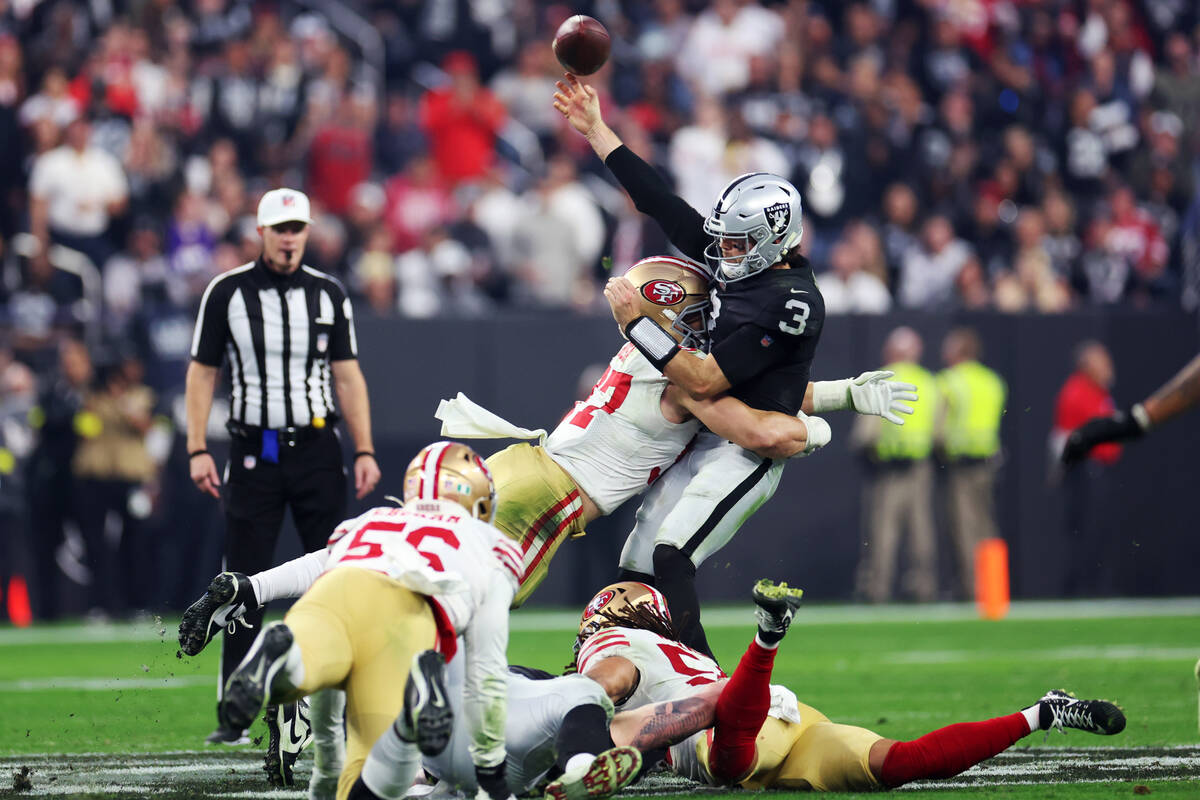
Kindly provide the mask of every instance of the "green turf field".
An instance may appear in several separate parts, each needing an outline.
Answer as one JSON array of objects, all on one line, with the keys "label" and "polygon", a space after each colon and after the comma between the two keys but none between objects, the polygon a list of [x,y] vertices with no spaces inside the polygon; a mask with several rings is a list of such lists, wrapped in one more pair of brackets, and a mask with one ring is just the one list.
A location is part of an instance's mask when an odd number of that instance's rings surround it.
[{"label": "green turf field", "polygon": [[[894,739],[910,739],[947,724],[1012,713],[1054,687],[1115,700],[1125,708],[1130,723],[1122,735],[1101,738],[1076,731],[1026,737],[1015,749],[947,783],[904,788],[905,797],[1105,798],[1147,793],[1170,798],[1200,798],[1200,762],[1195,665],[1200,652],[1200,600],[1137,604],[1018,604],[1009,620],[998,622],[975,621],[964,607],[806,608],[782,646],[774,678],[836,721],[865,726]],[[214,726],[216,647],[193,659],[177,657],[174,620],[115,626],[59,626],[22,630],[0,629],[0,796],[117,797],[304,797],[303,792],[269,791],[258,769],[261,748],[206,748],[202,739]],[[569,659],[575,614],[522,611],[514,614],[510,660],[555,671]],[[716,609],[704,612],[710,638],[725,669],[731,670],[753,631],[750,609]],[[695,790],[662,777],[635,786],[639,794],[675,794]],[[296,774],[307,776],[308,758],[303,758]],[[251,736],[264,733],[259,721]]]}]

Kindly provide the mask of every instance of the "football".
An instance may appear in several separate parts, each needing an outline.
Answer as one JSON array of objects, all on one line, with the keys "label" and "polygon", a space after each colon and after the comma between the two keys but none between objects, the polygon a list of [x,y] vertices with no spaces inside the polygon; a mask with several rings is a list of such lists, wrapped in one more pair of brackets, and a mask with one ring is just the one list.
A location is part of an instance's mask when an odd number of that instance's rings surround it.
[{"label": "football", "polygon": [[565,20],[556,32],[552,45],[556,58],[567,71],[577,75],[591,75],[601,68],[608,58],[611,47],[611,38],[605,27],[597,20],[589,16],[581,15],[574,15]]}]

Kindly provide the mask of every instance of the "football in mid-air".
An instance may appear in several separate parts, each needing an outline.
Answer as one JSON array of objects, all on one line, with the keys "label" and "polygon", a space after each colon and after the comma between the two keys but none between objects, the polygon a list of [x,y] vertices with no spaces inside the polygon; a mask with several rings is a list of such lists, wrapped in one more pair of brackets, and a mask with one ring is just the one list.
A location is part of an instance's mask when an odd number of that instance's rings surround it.
[{"label": "football in mid-air", "polygon": [[600,69],[608,58],[611,47],[611,38],[605,27],[598,21],[590,16],[574,15],[565,20],[558,29],[553,40],[552,48],[559,62],[567,71],[577,75],[590,75]]}]

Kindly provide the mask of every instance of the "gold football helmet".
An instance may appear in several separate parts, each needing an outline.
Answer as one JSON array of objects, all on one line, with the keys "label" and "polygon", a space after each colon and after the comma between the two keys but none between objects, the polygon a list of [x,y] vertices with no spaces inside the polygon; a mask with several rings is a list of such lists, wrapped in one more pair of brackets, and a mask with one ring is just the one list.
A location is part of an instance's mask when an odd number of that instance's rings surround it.
[{"label": "gold football helmet", "polygon": [[599,631],[616,624],[601,612],[617,613],[643,605],[649,606],[669,622],[670,616],[665,597],[656,589],[642,582],[626,581],[609,585],[600,590],[587,604],[581,617],[576,647],[581,646],[583,642]]},{"label": "gold football helmet", "polygon": [[703,267],[693,262],[669,256],[655,256],[636,262],[624,275],[637,289],[643,314],[656,322],[686,348],[702,349],[707,341],[707,312],[710,306],[708,291],[709,275]]},{"label": "gold football helmet", "polygon": [[404,476],[403,493],[405,503],[424,500],[446,500],[460,504],[476,518],[490,523],[496,506],[495,486],[490,472],[483,460],[468,446],[458,443],[440,441],[423,448],[409,464]]}]

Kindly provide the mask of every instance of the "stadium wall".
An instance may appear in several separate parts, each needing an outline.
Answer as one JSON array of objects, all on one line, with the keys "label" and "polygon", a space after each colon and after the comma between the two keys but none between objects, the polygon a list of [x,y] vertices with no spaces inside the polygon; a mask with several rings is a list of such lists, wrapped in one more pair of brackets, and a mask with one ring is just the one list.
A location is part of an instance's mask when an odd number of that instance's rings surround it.
[{"label": "stadium wall", "polygon": [[[1090,594],[1132,596],[1195,594],[1200,548],[1191,502],[1200,486],[1200,466],[1194,452],[1200,441],[1200,419],[1194,415],[1129,448],[1115,467],[1095,477],[1097,530],[1069,535],[1062,524],[1062,493],[1052,474],[1048,443],[1056,392],[1072,369],[1073,347],[1088,337],[1107,344],[1117,365],[1116,402],[1123,406],[1147,395],[1200,349],[1198,318],[1181,313],[1113,312],[1048,316],[989,314],[958,315],[900,314],[830,318],[812,372],[815,379],[851,376],[878,364],[883,338],[898,324],[911,325],[925,337],[925,366],[938,369],[941,339],[952,326],[975,326],[984,342],[984,360],[1008,381],[1010,395],[1003,430],[1004,464],[996,496],[1001,527],[1009,543],[1014,597],[1028,598],[1066,596],[1064,559],[1082,559],[1087,572],[1095,572]],[[405,460],[440,433],[433,413],[439,399],[461,392],[520,426],[552,428],[581,393],[581,375],[588,386],[622,342],[610,318],[524,314],[477,321],[361,319],[358,326],[361,360],[370,388],[376,437],[385,473],[383,490],[397,493]],[[745,527],[736,540],[701,568],[700,584],[706,601],[743,600],[753,578],[768,575],[800,584],[814,601],[849,599],[861,540],[862,466],[847,446],[851,415],[830,415],[834,442],[814,458],[789,464],[776,496]],[[632,505],[591,527],[588,537],[565,544],[532,604],[580,603],[611,578],[634,509]],[[951,590],[950,549],[944,525],[938,525],[944,590]],[[485,455],[505,446],[506,442],[479,442]]]}]

